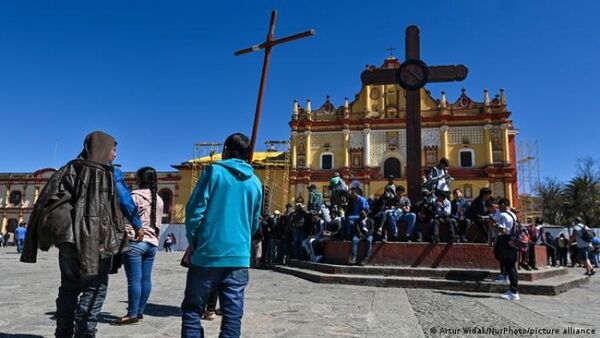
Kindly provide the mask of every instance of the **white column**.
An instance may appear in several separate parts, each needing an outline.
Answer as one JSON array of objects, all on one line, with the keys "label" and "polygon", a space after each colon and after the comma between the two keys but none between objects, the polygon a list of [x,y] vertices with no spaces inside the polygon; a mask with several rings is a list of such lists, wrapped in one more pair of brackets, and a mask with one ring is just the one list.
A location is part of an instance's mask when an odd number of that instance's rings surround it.
[{"label": "white column", "polygon": [[367,128],[365,129],[364,130],[364,167],[369,167],[371,166],[370,161],[370,133],[371,129]]},{"label": "white column", "polygon": [[311,134],[312,134],[310,130],[309,130],[305,132],[306,147],[305,148],[305,167],[310,169],[312,164],[312,160],[311,143]]},{"label": "white column", "polygon": [[349,136],[350,130],[348,129],[344,129],[342,130],[343,134],[344,160],[344,165],[345,169],[350,167],[349,161],[350,161],[349,157],[350,147]]},{"label": "white column", "polygon": [[291,136],[291,146],[290,150],[291,162],[291,167],[296,170],[297,164],[297,153],[296,149],[297,137],[297,133],[296,131],[292,131]]}]

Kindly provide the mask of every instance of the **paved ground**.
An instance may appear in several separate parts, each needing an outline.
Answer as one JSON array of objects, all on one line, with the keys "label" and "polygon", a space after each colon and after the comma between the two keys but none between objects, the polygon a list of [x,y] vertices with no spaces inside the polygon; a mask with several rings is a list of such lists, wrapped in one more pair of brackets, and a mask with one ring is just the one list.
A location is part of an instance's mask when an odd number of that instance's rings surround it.
[{"label": "paved ground", "polygon": [[[519,303],[511,303],[500,299],[495,295],[415,289],[394,289],[316,284],[290,276],[262,270],[251,270],[251,283],[246,294],[246,304],[242,336],[247,337],[383,337],[498,336],[498,331],[468,333],[466,328],[504,331],[506,336],[518,329],[556,329],[561,337],[578,336],[568,329],[588,329],[586,336],[600,333],[600,277],[596,277],[589,285],[555,297],[524,295]],[[13,248],[0,249],[0,270],[3,277],[0,282],[0,337],[52,337],[54,323],[52,317],[59,278],[56,250],[40,254],[38,264],[19,263]],[[108,324],[111,319],[126,313],[126,281],[123,273],[111,277],[108,297],[103,309],[102,321],[99,325],[99,337],[178,337],[180,324],[179,307],[182,297],[186,270],[178,265],[180,253],[160,253],[155,266],[154,287],[143,323],[124,327],[115,327]],[[217,337],[219,320],[205,323],[207,337]],[[542,334],[524,334],[524,336],[546,336]]]}]

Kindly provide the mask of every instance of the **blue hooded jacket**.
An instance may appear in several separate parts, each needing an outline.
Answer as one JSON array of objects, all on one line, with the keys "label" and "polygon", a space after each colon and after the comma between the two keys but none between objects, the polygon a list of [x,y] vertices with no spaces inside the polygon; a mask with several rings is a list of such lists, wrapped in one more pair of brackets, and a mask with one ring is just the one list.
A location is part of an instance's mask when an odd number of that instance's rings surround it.
[{"label": "blue hooded jacket", "polygon": [[251,166],[243,160],[237,159],[226,159],[209,166],[203,170],[200,178],[186,206],[186,236],[194,251],[191,260],[192,265],[202,267],[249,267],[250,259],[251,237],[258,229],[262,203],[262,185]]}]

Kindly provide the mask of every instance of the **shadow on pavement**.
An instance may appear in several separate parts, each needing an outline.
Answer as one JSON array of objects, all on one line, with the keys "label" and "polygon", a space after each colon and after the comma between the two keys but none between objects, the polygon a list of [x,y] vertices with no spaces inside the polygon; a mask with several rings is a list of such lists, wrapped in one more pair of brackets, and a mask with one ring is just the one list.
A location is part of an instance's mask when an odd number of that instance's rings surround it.
[{"label": "shadow on pavement", "polygon": [[40,335],[26,334],[8,334],[0,332],[0,337],[5,338],[43,338],[45,337]]},{"label": "shadow on pavement", "polygon": [[494,296],[489,295],[473,294],[466,293],[460,292],[439,291],[434,291],[432,292],[450,296],[458,296],[474,298],[496,298],[494,294]]},{"label": "shadow on pavement", "polygon": [[156,304],[148,303],[145,308],[144,315],[159,317],[181,317],[181,311],[180,307],[178,307],[167,305]]}]

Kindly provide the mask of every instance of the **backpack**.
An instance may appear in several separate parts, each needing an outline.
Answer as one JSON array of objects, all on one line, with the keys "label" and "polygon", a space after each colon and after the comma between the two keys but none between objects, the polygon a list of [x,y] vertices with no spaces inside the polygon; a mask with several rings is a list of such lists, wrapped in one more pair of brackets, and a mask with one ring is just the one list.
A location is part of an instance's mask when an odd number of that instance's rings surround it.
[{"label": "backpack", "polygon": [[513,219],[513,227],[510,236],[509,242],[509,246],[521,252],[527,252],[530,241],[529,233],[517,220],[511,213],[505,212],[507,214]]},{"label": "backpack", "polygon": [[582,239],[586,242],[592,242],[593,238],[595,237],[595,233],[589,227],[585,226],[583,226],[582,229]]}]

